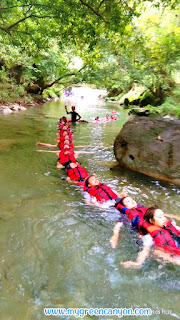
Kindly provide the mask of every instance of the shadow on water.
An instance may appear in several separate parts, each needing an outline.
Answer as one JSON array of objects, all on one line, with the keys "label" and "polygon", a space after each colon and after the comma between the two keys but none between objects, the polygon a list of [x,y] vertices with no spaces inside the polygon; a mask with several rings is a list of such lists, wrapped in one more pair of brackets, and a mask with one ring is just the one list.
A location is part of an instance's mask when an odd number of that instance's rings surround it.
[{"label": "shadow on water", "polygon": [[[41,153],[37,153],[35,143],[39,141],[51,143],[55,142],[57,119],[65,114],[62,101],[56,101],[37,108],[32,108],[25,112],[4,117],[0,116],[1,135],[0,148],[0,178],[2,182],[0,198],[0,207],[1,261],[0,282],[1,298],[0,319],[51,319],[43,314],[44,307],[84,308],[111,308],[131,307],[152,308],[156,314],[152,315],[150,319],[179,319],[180,310],[179,303],[179,268],[169,264],[160,263],[150,258],[146,262],[141,270],[126,270],[118,263],[128,260],[135,260],[140,249],[135,235],[127,228],[122,229],[119,243],[117,249],[112,250],[109,243],[114,224],[118,221],[118,214],[115,209],[103,211],[97,208],[85,205],[82,199],[82,191],[78,186],[70,185],[61,179],[65,172],[56,169],[56,155]],[[113,104],[104,105],[101,101],[101,105],[89,106],[87,110],[82,104],[76,108],[84,119],[88,119],[90,123],[73,125],[74,145],[87,144],[92,146],[86,149],[94,154],[81,154],[78,159],[87,169],[89,173],[97,172],[99,178],[116,190],[126,189],[139,202],[146,205],[158,204],[164,211],[178,215],[180,206],[179,197],[180,190],[177,186],[160,181],[117,167],[113,152],[113,142],[127,118],[126,112],[117,109],[119,121],[96,125],[91,121],[99,114],[102,118],[113,109],[118,107]],[[84,319],[117,319],[117,317],[88,316]],[[162,310],[172,310],[171,315],[162,314]]]}]

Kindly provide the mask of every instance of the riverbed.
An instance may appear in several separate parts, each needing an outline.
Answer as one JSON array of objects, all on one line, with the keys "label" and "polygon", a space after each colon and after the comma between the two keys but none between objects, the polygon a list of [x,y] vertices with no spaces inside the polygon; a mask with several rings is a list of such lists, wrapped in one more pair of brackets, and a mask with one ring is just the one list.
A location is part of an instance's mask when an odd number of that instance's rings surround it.
[{"label": "riverbed", "polygon": [[[65,171],[56,169],[57,155],[48,153],[37,153],[36,141],[54,143],[57,131],[57,122],[60,117],[65,115],[64,104],[70,109],[71,101],[57,100],[38,107],[32,107],[25,111],[4,116],[0,114],[0,126],[1,130],[0,145],[0,179],[1,183],[0,202],[0,293],[0,319],[7,320],[18,320],[55,319],[44,315],[44,307],[81,308],[151,308],[155,312],[149,319],[180,319],[179,292],[180,292],[179,267],[156,261],[150,257],[140,270],[126,270],[119,263],[128,260],[135,260],[141,247],[136,236],[127,228],[122,229],[118,246],[113,251],[109,242],[114,225],[118,220],[118,214],[115,209],[103,211],[98,208],[89,206],[84,203],[80,187],[68,184],[64,179]],[[130,171],[118,167],[113,153],[113,145],[115,138],[124,124],[127,120],[127,112],[110,103],[106,104],[100,100],[92,105],[89,103],[86,107],[83,100],[75,106],[77,110],[88,123],[73,125],[74,145],[91,145],[83,150],[93,152],[92,154],[81,154],[78,159],[89,173],[97,172],[98,178],[119,192],[124,188],[140,203],[147,206],[154,204],[158,205],[166,212],[179,216],[180,202],[180,190],[178,186],[161,181]],[[114,108],[117,112],[119,120],[105,123],[97,124],[92,121],[97,116],[103,117],[110,113]],[[114,316],[87,316],[83,319],[119,319]],[[71,316],[66,316],[59,319],[76,319]],[[128,316],[124,319],[136,319]],[[166,314],[170,309],[172,314]],[[139,319],[148,319],[143,316]]]}]

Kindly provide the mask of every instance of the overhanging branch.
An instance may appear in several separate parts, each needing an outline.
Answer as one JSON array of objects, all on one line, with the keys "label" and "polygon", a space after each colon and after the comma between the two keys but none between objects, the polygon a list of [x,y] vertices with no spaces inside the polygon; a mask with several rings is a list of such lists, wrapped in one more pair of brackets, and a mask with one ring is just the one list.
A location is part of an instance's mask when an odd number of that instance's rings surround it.
[{"label": "overhanging branch", "polygon": [[103,16],[95,9],[89,4],[84,1],[85,0],[80,0],[80,2],[91,10],[94,14],[102,19],[105,23],[109,23],[109,22],[105,20]]},{"label": "overhanging branch", "polygon": [[46,89],[53,86],[55,84],[60,82],[58,81],[60,81],[64,78],[66,77],[75,76],[83,70],[87,65],[86,63],[83,67],[76,72],[68,73],[62,76],[50,83],[45,85],[41,88],[40,93],[41,93]]}]

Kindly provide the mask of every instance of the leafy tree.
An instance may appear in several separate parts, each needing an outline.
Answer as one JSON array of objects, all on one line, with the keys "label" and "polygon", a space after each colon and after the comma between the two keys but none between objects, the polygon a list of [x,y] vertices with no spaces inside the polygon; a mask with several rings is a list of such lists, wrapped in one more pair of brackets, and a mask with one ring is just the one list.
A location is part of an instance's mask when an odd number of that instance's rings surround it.
[{"label": "leafy tree", "polygon": [[[36,85],[36,91],[41,93],[46,89],[58,83],[65,85],[70,83],[74,84],[80,82],[93,83],[97,86],[127,90],[130,86],[134,79],[141,81],[152,90],[159,87],[160,91],[157,95],[163,93],[160,100],[164,99],[165,93],[174,84],[171,76],[178,58],[179,42],[179,27],[176,9],[179,2],[175,0],[161,0],[148,1],[134,0],[127,2],[123,0],[116,0],[112,2],[108,0],[53,0],[27,0],[2,0],[0,6],[0,39],[1,43],[0,56],[0,63],[9,78],[28,90],[32,83]],[[82,59],[82,67],[72,67],[72,63],[77,56]],[[168,13],[168,19],[164,16]],[[161,28],[162,22],[165,27]]]},{"label": "leafy tree", "polygon": [[180,45],[179,38],[180,30],[178,14],[178,8],[172,10],[168,7],[161,9],[153,7],[148,3],[144,7],[144,11],[142,15],[134,19],[125,29],[121,38],[118,33],[112,33],[112,36],[100,41],[99,49],[100,55],[99,60],[96,60],[95,72],[90,73],[93,79],[88,81],[98,81],[103,80],[107,88],[120,88],[128,90],[129,86],[136,80],[147,87],[155,97],[156,104],[161,104],[172,89],[175,83],[173,74],[175,69],[177,70],[180,59],[179,53]]}]

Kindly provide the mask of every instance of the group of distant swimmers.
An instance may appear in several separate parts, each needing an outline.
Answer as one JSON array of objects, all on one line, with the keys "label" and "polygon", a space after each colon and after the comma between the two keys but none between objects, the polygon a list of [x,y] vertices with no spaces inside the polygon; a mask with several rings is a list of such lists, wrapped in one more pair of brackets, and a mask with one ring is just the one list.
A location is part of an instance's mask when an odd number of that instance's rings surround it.
[{"label": "group of distant swimmers", "polygon": [[118,118],[116,114],[116,111],[114,110],[113,109],[111,117],[109,114],[106,114],[105,118],[99,118],[99,116],[95,117],[94,122],[97,123],[106,123],[106,122],[118,120]]},{"label": "group of distant swimmers", "polygon": [[[120,229],[128,221],[142,239],[143,246],[143,250],[139,253],[136,261],[132,261],[120,262],[125,267],[140,267],[148,256],[152,247],[154,247],[154,254],[164,260],[180,266],[180,236],[179,227],[166,218],[166,216],[178,219],[178,217],[170,215],[165,215],[161,209],[155,206],[148,208],[136,203],[136,201],[129,196],[125,190],[120,193],[118,193],[105,184],[99,181],[95,173],[89,174],[84,167],[80,165],[76,159],[79,153],[86,153],[85,151],[79,152],[74,151],[73,141],[73,137],[70,124],[68,122],[66,116],[59,119],[58,128],[58,136],[56,145],[38,142],[37,145],[41,145],[49,147],[58,147],[60,151],[47,151],[57,153],[59,157],[58,159],[57,168],[65,168],[67,175],[66,180],[71,183],[75,183],[81,187],[84,193],[84,197],[86,204],[97,206],[102,209],[105,209],[113,207],[120,212],[120,217],[113,230],[113,235],[110,240],[112,248],[116,247],[118,242]],[[87,146],[78,146],[81,147],[89,147]]]}]

